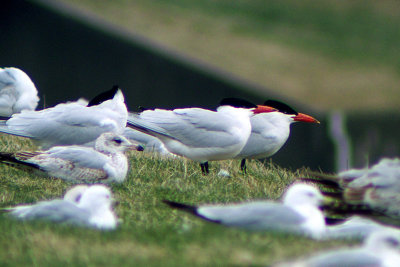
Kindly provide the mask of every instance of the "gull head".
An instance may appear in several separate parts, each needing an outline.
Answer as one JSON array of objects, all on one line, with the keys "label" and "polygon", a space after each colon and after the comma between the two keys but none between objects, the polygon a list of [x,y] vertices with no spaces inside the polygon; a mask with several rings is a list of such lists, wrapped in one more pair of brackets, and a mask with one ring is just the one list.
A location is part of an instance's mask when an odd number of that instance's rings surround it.
[{"label": "gull head", "polygon": [[124,152],[134,146],[129,140],[122,135],[117,134],[113,133],[102,133],[104,134],[100,135],[96,141],[95,145],[95,149],[102,152],[109,153]]},{"label": "gull head", "polygon": [[313,186],[307,184],[301,183],[296,183],[289,187],[284,196],[283,199],[284,204],[291,206],[294,205],[307,205],[316,206],[316,207],[322,204],[323,198],[323,197],[319,190]]},{"label": "gull head", "polygon": [[69,201],[73,203],[78,204],[83,194],[89,187],[88,185],[76,185],[67,191],[64,196],[64,200]]},{"label": "gull head", "polygon": [[400,235],[397,231],[391,230],[383,230],[381,231],[373,232],[367,239],[365,242],[365,247],[369,250],[373,251],[377,253],[382,253],[392,251],[396,251],[394,252],[400,253]]},{"label": "gull head", "polygon": [[103,185],[93,185],[89,187],[83,192],[83,193],[80,199],[78,206],[82,208],[86,209],[92,212],[92,213],[96,213],[101,210],[107,210],[111,209],[112,205],[112,201],[113,201],[111,192],[109,188],[107,186]]}]

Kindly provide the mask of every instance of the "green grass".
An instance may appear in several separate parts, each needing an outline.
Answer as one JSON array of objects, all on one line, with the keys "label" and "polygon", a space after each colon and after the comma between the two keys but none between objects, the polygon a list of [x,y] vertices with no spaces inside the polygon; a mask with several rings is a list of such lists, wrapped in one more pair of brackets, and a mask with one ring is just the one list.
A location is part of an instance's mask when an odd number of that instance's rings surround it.
[{"label": "green grass", "polygon": [[[179,211],[172,210],[160,202],[164,199],[180,201],[187,203],[220,203],[253,199],[277,199],[296,176],[301,175],[302,171],[290,172],[271,163],[265,166],[259,162],[254,161],[249,164],[247,175],[240,174],[238,160],[216,162],[212,162],[210,176],[202,176],[198,165],[192,162],[179,159],[162,158],[152,155],[138,152],[130,154],[130,172],[125,183],[111,186],[115,197],[119,204],[115,208],[118,215],[123,221],[115,231],[106,232],[38,221],[32,222],[19,222],[0,213],[0,265],[5,266],[159,266],[217,266],[248,265],[263,266],[283,260],[293,258],[327,248],[340,246],[344,242],[316,242],[306,238],[287,234],[266,232],[250,232],[209,223]],[[40,176],[0,164],[0,208],[23,203],[28,203],[60,197],[72,185],[61,180]],[[0,143],[2,150],[34,149],[28,141],[1,136]],[[220,177],[216,175],[221,168],[229,171],[232,177]]]}]

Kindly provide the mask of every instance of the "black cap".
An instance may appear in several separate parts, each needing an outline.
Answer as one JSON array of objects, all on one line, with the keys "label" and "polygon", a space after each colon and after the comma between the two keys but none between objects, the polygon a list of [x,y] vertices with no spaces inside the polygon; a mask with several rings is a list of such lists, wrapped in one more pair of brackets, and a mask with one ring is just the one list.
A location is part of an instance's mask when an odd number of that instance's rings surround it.
[{"label": "black cap", "polygon": [[111,89],[100,94],[96,96],[89,102],[87,106],[89,107],[90,106],[98,105],[104,102],[105,101],[113,99],[119,88],[118,85],[114,85]]},{"label": "black cap", "polygon": [[272,107],[276,109],[280,112],[285,114],[289,114],[298,115],[298,112],[296,111],[292,108],[286,104],[279,101],[273,100],[268,100],[264,102],[264,105],[267,106]]},{"label": "black cap", "polygon": [[220,106],[227,105],[239,108],[257,108],[257,105],[254,104],[246,100],[238,98],[225,98],[220,102]]}]

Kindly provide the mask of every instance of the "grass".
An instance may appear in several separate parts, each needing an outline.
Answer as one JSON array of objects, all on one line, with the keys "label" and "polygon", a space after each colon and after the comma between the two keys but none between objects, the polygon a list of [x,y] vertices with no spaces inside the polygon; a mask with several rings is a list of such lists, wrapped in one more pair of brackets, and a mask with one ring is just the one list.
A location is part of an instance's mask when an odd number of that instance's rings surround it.
[{"label": "grass", "polygon": [[400,100],[398,91],[400,79],[400,53],[398,48],[400,44],[400,6],[396,0],[373,1],[369,0],[344,1],[338,0],[321,1],[317,0],[297,1],[293,0],[275,1],[254,0],[250,1],[206,0],[202,1],[184,0],[170,0],[166,1],[152,0],[125,1],[62,0],[88,12],[93,12],[105,20],[118,25],[129,31],[146,36],[175,50],[207,62],[243,78],[280,92],[283,96],[290,97],[319,109],[369,110],[373,107],[380,110],[397,110],[397,104]]},{"label": "grass", "polygon": [[[118,215],[123,221],[115,231],[106,232],[38,221],[32,222],[19,222],[0,213],[0,231],[2,235],[0,242],[0,265],[5,266],[176,266],[250,266],[266,266],[276,262],[314,253],[315,251],[343,245],[340,241],[318,242],[302,237],[286,234],[270,232],[249,232],[205,222],[187,214],[169,208],[160,202],[165,199],[191,203],[221,203],[254,199],[277,199],[296,176],[300,176],[303,171],[290,172],[271,163],[263,164],[256,161],[249,162],[247,176],[240,173],[238,160],[216,162],[212,162],[210,176],[202,176],[198,165],[193,162],[179,159],[163,158],[154,155],[136,152],[130,154],[130,171],[125,183],[111,186],[115,197],[119,203],[115,208]],[[60,197],[72,185],[61,180],[43,177],[0,164],[0,207],[4,207]],[[33,145],[23,139],[0,136],[1,150],[34,149]],[[221,177],[216,175],[220,169],[228,170],[232,177]]]}]

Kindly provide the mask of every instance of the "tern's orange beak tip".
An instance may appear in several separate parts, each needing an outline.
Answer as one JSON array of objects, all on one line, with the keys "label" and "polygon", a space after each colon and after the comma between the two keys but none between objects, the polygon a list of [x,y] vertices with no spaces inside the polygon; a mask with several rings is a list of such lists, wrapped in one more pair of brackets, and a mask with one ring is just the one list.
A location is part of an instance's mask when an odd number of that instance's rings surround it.
[{"label": "tern's orange beak tip", "polygon": [[316,123],[320,124],[320,122],[314,118],[306,114],[301,113],[297,113],[299,114],[294,117],[293,116],[294,121],[298,121],[312,123]]}]

